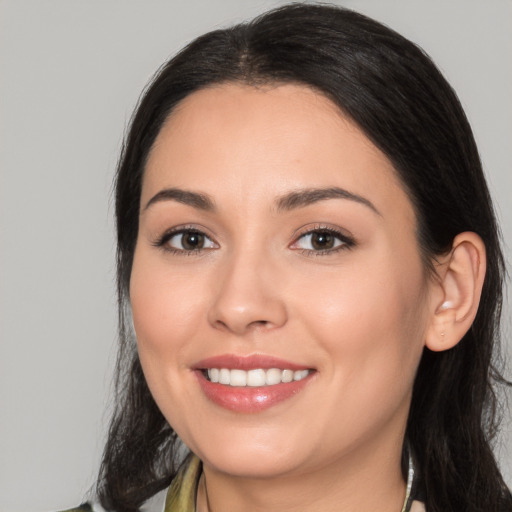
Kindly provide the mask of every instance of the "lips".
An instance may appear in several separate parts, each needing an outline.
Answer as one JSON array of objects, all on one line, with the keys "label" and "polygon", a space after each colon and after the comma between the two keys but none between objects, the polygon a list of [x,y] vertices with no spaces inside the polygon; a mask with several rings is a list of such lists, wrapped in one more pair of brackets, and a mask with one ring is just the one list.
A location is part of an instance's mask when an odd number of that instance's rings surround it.
[{"label": "lips", "polygon": [[229,354],[205,359],[194,365],[193,369],[203,392],[208,399],[217,405],[235,412],[246,413],[260,412],[277,404],[291,398],[301,391],[310,382],[315,370],[302,365],[269,356],[255,355],[243,357]]}]

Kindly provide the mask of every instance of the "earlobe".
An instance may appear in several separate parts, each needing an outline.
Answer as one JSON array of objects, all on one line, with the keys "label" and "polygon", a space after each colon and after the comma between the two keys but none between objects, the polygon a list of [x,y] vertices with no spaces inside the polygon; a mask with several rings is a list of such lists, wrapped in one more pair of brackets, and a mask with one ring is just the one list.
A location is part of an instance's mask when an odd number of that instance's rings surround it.
[{"label": "earlobe", "polygon": [[433,296],[431,321],[426,335],[425,344],[430,350],[437,351],[447,350],[455,346],[463,337],[471,326],[478,310],[485,275],[486,263],[485,247],[482,239],[474,232],[465,232],[455,236],[450,253],[446,256],[438,271],[439,280],[437,284],[439,292]]}]

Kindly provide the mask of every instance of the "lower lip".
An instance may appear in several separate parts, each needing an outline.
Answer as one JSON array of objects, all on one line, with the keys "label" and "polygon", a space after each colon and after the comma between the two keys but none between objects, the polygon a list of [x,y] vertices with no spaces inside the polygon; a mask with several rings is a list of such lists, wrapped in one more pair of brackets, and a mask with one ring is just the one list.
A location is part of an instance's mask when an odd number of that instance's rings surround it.
[{"label": "lower lip", "polygon": [[235,387],[211,382],[205,377],[201,371],[195,371],[199,383],[206,397],[214,403],[224,408],[235,412],[244,413],[254,413],[263,411],[294,396],[302,390],[310,381],[313,374],[312,373],[302,380],[268,386],[256,387]]}]

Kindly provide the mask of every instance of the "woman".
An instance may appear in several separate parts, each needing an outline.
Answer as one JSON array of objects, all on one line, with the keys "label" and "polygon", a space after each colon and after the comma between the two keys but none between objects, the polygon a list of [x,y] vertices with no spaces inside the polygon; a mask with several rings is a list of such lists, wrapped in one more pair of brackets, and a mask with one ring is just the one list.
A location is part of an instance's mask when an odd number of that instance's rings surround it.
[{"label": "woman", "polygon": [[137,108],[119,164],[116,193],[121,348],[118,363],[118,400],[98,482],[99,503],[107,510],[137,511],[143,503],[155,510],[196,511],[261,510],[499,511],[512,510],[512,497],[501,477],[489,444],[496,429],[494,383],[503,381],[491,362],[498,341],[503,263],[494,215],[471,130],[454,92],[420,49],[389,29],[352,11],[327,6],[289,5],[266,14],[251,23],[209,33],[193,42],[159,71]]}]

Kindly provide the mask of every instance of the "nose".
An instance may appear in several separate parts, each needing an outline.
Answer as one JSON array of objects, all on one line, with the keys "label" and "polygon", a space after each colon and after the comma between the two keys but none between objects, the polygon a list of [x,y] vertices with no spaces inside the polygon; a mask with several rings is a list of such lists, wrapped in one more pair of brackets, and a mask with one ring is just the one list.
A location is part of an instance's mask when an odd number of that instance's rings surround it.
[{"label": "nose", "polygon": [[271,329],[281,327],[286,323],[288,316],[282,289],[279,285],[279,271],[272,263],[269,258],[252,256],[245,254],[241,254],[232,258],[224,263],[225,267],[217,274],[214,297],[208,315],[210,324],[215,328],[227,331],[240,336],[258,329]]}]

